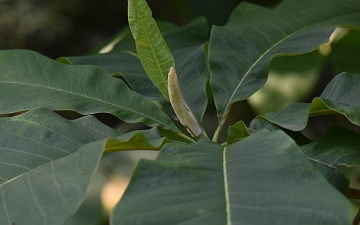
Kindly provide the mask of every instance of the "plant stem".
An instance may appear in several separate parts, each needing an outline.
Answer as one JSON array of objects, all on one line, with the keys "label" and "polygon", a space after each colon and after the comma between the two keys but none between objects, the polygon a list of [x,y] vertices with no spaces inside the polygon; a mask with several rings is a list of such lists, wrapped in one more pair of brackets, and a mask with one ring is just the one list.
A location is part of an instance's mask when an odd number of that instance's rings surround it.
[{"label": "plant stem", "polygon": [[[219,136],[221,132],[223,127],[225,124],[227,118],[229,114],[228,112],[227,114],[223,116],[216,130],[212,139],[213,142],[218,142]],[[230,109],[229,110],[230,112]]]}]

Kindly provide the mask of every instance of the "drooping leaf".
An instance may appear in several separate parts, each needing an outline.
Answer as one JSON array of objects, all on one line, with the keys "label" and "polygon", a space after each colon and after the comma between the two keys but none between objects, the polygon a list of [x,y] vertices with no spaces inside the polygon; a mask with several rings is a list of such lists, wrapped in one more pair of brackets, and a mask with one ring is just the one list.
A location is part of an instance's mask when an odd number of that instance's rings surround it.
[{"label": "drooping leaf", "polygon": [[341,73],[334,78],[327,86],[323,92],[319,97],[313,99],[312,103],[295,103],[290,105],[282,111],[268,113],[263,116],[258,116],[257,119],[265,119],[273,123],[290,130],[297,131],[304,129],[307,123],[309,117],[337,113],[344,115],[350,122],[356,125],[360,125],[360,96],[359,92],[360,84],[360,76],[346,73]]},{"label": "drooping leaf", "polygon": [[[207,23],[204,18],[198,18],[189,24],[175,29],[174,26],[167,23],[158,23],[159,28],[175,59],[178,78],[183,97],[192,112],[200,123],[207,105],[206,84],[208,75],[208,71],[206,58],[204,50],[204,43],[207,42],[208,34]],[[77,65],[96,65],[100,67],[110,75],[116,75],[121,74],[133,90],[152,100],[158,101],[165,109],[170,114],[175,117],[170,104],[162,95],[146,74],[141,64],[135,48],[134,40],[119,35],[117,38],[122,40],[115,45],[111,51],[105,54],[98,54],[75,57],[63,57],[57,60]],[[122,33],[131,32],[126,28]]]},{"label": "drooping leaf", "polygon": [[280,131],[271,132],[264,130],[224,148],[219,145],[203,139],[195,144],[170,144],[165,146],[155,161],[141,160],[133,175],[127,191],[114,210],[111,220],[111,225],[140,224],[152,225],[187,224],[211,225],[216,224],[267,224],[288,225],[290,220],[292,225],[301,225],[308,224],[320,225],[351,224],[351,215],[350,204],[347,199],[330,185],[304,156],[301,151],[290,138]]},{"label": "drooping leaf", "polygon": [[127,122],[142,122],[149,126],[160,126],[167,129],[178,130],[167,115],[162,112],[154,103],[148,100],[137,93],[132,91],[125,85],[123,81],[107,75],[97,67],[91,66],[69,66],[49,59],[35,52],[23,50],[12,51],[0,51],[0,89],[2,90],[0,94],[0,113],[4,113],[15,112],[32,109],[41,106],[45,106],[54,110],[72,110],[83,114],[106,113],[110,113]]},{"label": "drooping leaf", "polygon": [[162,36],[155,20],[152,16],[151,10],[145,0],[128,0],[128,16],[131,32],[135,40],[137,53],[144,68],[147,74],[156,87],[157,87],[166,99],[169,99],[167,84],[167,77],[170,67],[175,66],[175,61],[171,52]]},{"label": "drooping leaf", "polygon": [[15,117],[0,118],[0,224],[8,225],[19,224],[33,225],[44,224],[61,225],[76,211],[83,198],[90,179],[96,168],[103,151],[104,142],[96,142],[89,146],[85,144],[119,134],[102,124],[91,116],[85,117],[75,121],[68,121],[50,110],[45,108],[39,108]]},{"label": "drooping leaf", "polygon": [[209,54],[211,70],[211,85],[214,95],[214,99],[217,109],[219,121],[228,114],[231,106],[234,102],[246,99],[263,86],[267,78],[268,66],[270,61],[275,55],[288,54],[298,54],[308,52],[327,42],[330,36],[337,26],[345,26],[360,27],[360,1],[322,0],[317,1],[307,0],[302,1],[286,0],[273,10],[264,8],[247,3],[241,3],[233,12],[226,26],[213,28],[211,33]]}]

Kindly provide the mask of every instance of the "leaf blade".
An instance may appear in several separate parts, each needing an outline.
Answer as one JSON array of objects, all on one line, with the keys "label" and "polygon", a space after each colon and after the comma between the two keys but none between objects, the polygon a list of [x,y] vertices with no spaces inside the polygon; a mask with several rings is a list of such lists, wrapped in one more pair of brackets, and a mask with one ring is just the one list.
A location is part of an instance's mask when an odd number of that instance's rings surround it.
[{"label": "leaf blade", "polygon": [[136,43],[137,52],[141,62],[147,74],[154,84],[160,91],[166,99],[169,99],[167,88],[167,77],[170,67],[175,66],[175,61],[164,39],[161,34],[156,22],[152,17],[152,13],[145,0],[130,0],[128,3],[128,16],[130,28]]},{"label": "leaf blade", "polygon": [[[111,223],[124,225],[137,223],[150,225],[181,224],[275,224],[284,225],[289,223],[302,225],[307,224],[351,224],[351,214],[350,205],[347,199],[333,188],[327,182],[307,160],[299,149],[290,138],[280,131],[271,132],[263,130],[251,136],[226,147],[211,142],[204,139],[195,144],[185,145],[170,144],[165,146],[155,161],[143,160],[139,164],[124,196],[112,214]],[[296,196],[296,192],[302,192],[302,196]],[[330,212],[342,212],[335,215]]]}]

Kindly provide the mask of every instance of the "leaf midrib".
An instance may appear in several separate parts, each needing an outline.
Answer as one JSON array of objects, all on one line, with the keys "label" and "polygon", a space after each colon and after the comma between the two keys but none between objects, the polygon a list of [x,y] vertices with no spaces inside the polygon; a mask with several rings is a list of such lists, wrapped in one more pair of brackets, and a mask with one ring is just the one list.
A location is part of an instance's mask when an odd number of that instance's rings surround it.
[{"label": "leaf midrib", "polygon": [[[135,3],[137,6],[136,8],[138,12],[138,15],[140,15],[141,19],[142,28],[145,32],[144,32],[146,36],[148,42],[151,49],[152,54],[155,59],[157,67],[162,79],[163,83],[164,86],[167,87],[167,82],[162,71],[160,64],[154,50],[151,40],[148,35],[148,32],[146,32],[146,28],[144,27],[146,27],[144,23],[143,15],[140,11],[139,8],[139,3],[138,5],[136,1]],[[151,16],[153,22],[154,21],[152,17]],[[137,43],[137,40],[136,41]],[[164,41],[165,43],[165,40]]]},{"label": "leaf midrib", "polygon": [[224,183],[225,195],[226,213],[226,217],[227,225],[231,225],[230,207],[229,198],[228,184],[227,175],[227,171],[226,156],[227,148],[225,147],[223,151],[223,167]]}]

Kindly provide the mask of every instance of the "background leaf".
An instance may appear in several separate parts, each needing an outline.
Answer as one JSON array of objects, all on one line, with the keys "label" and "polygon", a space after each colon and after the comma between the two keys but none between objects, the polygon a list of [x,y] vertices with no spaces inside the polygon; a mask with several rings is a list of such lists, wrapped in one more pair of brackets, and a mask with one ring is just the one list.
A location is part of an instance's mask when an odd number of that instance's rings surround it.
[{"label": "background leaf", "polygon": [[103,112],[112,114],[127,122],[142,122],[149,126],[154,126],[158,125],[167,129],[178,131],[177,127],[173,124],[169,117],[165,114],[153,103],[135,92],[131,91],[121,80],[106,75],[103,71],[96,67],[92,66],[69,66],[49,59],[37,53],[30,51],[22,50],[10,51],[0,51],[0,64],[3,65],[0,69],[0,88],[2,91],[0,94],[0,113],[6,113],[15,112],[32,109],[41,106],[45,106],[54,110],[72,110],[84,114],[91,114]]},{"label": "background leaf", "polygon": [[294,103],[281,111],[268,113],[263,116],[255,117],[258,119],[265,119],[273,123],[290,130],[297,131],[304,129],[307,123],[309,117],[338,113],[343,115],[352,123],[356,125],[360,125],[360,116],[359,112],[360,108],[360,99],[358,91],[360,87],[360,76],[346,73],[341,73],[334,78],[326,87],[322,94],[311,102],[313,103]]},{"label": "background leaf", "polygon": [[360,134],[342,127],[337,127],[337,126],[330,129],[322,136],[318,139],[306,145],[301,146],[301,148],[307,157],[313,161],[318,162],[322,164],[332,168],[336,168],[340,165],[353,166],[360,166],[360,152],[359,148],[360,144]]},{"label": "background leaf", "polygon": [[130,29],[136,43],[136,49],[141,62],[147,74],[156,87],[157,87],[166,99],[169,99],[167,84],[167,77],[171,66],[175,66],[175,61],[163,37],[162,36],[155,20],[152,16],[151,10],[145,0],[128,0],[128,14]]},{"label": "background leaf", "polygon": [[344,174],[338,170],[339,166],[344,165],[347,167],[358,166],[360,165],[360,152],[359,148],[360,144],[360,134],[342,127],[335,126],[331,128],[318,139],[308,144],[301,146],[301,148],[307,157],[316,164],[319,169],[327,179],[332,184],[346,195],[349,185],[349,180],[345,178]]},{"label": "background leaf", "polygon": [[267,77],[267,69],[270,61],[275,55],[286,54],[296,54],[308,52],[316,48],[321,44],[325,43],[337,26],[343,25],[356,27],[360,27],[360,2],[356,1],[323,0],[315,1],[309,0],[301,1],[286,0],[273,10],[245,3],[240,4],[233,12],[226,26],[213,28],[211,33],[209,54],[211,70],[211,85],[217,110],[219,121],[228,114],[231,106],[234,102],[244,100],[263,86]]},{"label": "background leaf", "polygon": [[111,220],[111,225],[126,224],[199,224],[268,224],[297,224],[327,224],[351,224],[350,204],[344,196],[332,188],[304,156],[300,150],[290,138],[280,131],[271,132],[264,130],[226,147],[221,146],[203,139],[195,144],[170,144],[165,146],[155,161],[141,160],[133,175],[132,180],[125,194],[113,212]]},{"label": "background leaf", "polygon": [[99,142],[89,146],[84,145],[119,133],[102,124],[93,117],[89,116],[73,121],[66,120],[55,113],[45,108],[39,108],[19,116],[0,119],[1,128],[0,133],[0,203],[0,224],[9,225],[62,224],[76,211],[82,200],[90,179],[96,168],[103,151],[103,143]]}]

